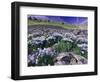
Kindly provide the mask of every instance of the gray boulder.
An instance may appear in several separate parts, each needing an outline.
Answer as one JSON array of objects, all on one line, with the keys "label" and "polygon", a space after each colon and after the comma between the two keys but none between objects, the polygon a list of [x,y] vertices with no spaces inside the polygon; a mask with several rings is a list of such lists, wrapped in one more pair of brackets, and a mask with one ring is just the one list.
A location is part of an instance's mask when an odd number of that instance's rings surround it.
[{"label": "gray boulder", "polygon": [[86,59],[83,57],[79,55],[75,54],[72,52],[62,52],[64,53],[60,53],[54,60],[54,65],[69,65],[82,64],[87,64],[87,59]]}]

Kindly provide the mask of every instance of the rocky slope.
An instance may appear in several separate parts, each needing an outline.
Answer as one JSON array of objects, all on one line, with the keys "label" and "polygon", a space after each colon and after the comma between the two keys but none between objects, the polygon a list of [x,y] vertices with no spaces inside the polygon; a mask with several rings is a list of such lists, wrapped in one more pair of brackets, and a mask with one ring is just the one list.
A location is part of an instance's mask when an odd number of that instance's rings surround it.
[{"label": "rocky slope", "polygon": [[[88,44],[88,40],[87,36],[88,36],[87,30],[80,29],[76,29],[70,30],[71,29],[66,29],[56,26],[39,25],[33,25],[28,27],[28,66],[37,66],[38,64],[38,66],[42,65],[40,66],[47,65],[65,65],[82,64],[87,64]],[[79,53],[75,52],[78,51]],[[85,53],[85,57],[84,55]],[[56,48],[57,47],[59,48]]]}]

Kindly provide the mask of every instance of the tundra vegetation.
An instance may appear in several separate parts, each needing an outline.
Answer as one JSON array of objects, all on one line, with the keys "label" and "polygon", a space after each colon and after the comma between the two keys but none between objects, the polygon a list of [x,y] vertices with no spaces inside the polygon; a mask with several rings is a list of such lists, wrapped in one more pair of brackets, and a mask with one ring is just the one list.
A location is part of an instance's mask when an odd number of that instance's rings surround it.
[{"label": "tundra vegetation", "polygon": [[83,64],[87,64],[88,56],[88,41],[87,37],[88,37],[87,25],[78,25],[66,24],[63,22],[59,22],[48,20],[44,20],[35,18],[28,17],[28,43],[27,41],[28,47],[28,66],[46,66],[51,65],[49,66],[60,65],[72,65]]}]

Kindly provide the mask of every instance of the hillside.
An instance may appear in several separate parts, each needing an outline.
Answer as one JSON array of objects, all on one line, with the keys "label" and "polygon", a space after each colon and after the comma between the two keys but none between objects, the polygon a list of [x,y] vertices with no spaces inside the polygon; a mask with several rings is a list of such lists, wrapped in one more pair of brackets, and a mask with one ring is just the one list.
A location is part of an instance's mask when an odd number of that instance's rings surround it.
[{"label": "hillside", "polygon": [[87,29],[87,24],[77,25],[71,24],[67,24],[62,22],[58,22],[46,20],[28,20],[28,26],[37,25],[48,25],[57,26],[67,29],[85,29],[83,30]]}]

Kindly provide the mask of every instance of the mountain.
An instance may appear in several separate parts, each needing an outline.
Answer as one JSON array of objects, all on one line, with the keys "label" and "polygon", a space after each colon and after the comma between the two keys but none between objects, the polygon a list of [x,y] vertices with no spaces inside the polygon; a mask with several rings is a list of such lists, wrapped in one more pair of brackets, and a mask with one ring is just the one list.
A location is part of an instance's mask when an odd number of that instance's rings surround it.
[{"label": "mountain", "polygon": [[28,15],[28,18],[34,19],[47,20],[53,21],[56,22],[62,22],[66,24],[79,25],[86,25],[88,22],[88,18],[86,17],[81,17],[67,16],[51,16],[37,15]]}]

